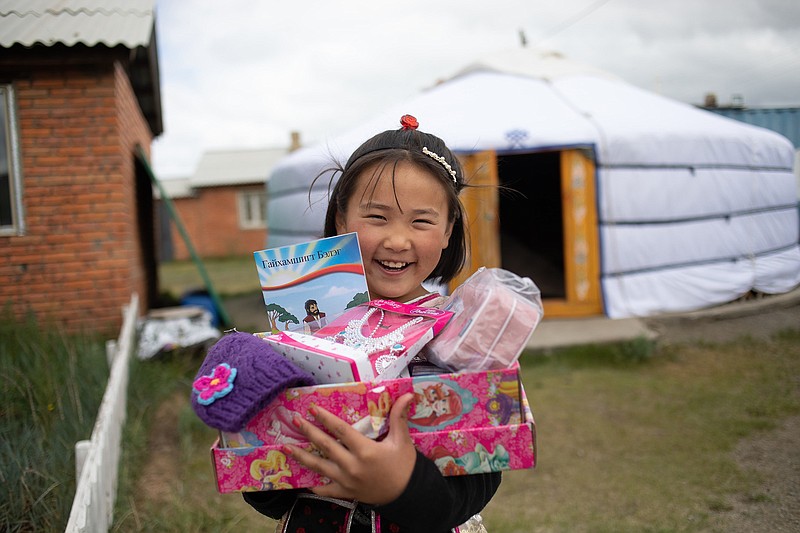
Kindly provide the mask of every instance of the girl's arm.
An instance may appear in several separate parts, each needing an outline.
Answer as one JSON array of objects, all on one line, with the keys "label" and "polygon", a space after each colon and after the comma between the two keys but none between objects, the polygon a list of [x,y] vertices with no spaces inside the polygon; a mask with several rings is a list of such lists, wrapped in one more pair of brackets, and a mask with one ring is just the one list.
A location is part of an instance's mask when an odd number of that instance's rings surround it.
[{"label": "girl's arm", "polygon": [[312,406],[310,413],[327,429],[327,433],[296,413],[292,423],[318,448],[319,454],[313,454],[292,444],[284,446],[284,452],[291,455],[303,465],[328,479],[330,483],[312,488],[312,492],[320,496],[357,501],[371,505],[386,504],[398,498],[409,483],[416,461],[416,449],[410,437],[407,421],[409,405],[413,399],[413,394],[407,392],[396,401],[389,414],[389,432],[383,440],[375,441],[361,434],[346,422],[322,408]]},{"label": "girl's arm", "polygon": [[401,531],[444,531],[457,527],[482,510],[490,501],[500,484],[502,475],[498,472],[444,477],[433,462],[418,451],[415,467],[408,485],[400,497],[388,504],[374,507],[375,512],[379,513],[383,522],[395,523],[401,526]]},{"label": "girl's arm", "polygon": [[278,520],[291,508],[298,494],[302,492],[308,492],[304,489],[290,489],[286,490],[261,491],[257,492],[246,492],[242,493],[244,500],[258,512],[273,519]]},{"label": "girl's arm", "polygon": [[[373,507],[373,510],[381,515],[383,521],[397,524],[409,531],[423,531],[428,530],[445,531],[464,523],[473,515],[480,512],[490,501],[501,481],[500,473],[481,474],[449,477],[442,476],[435,464],[429,459],[417,451],[416,462],[409,483],[400,497],[387,505]],[[299,492],[307,492],[303,489],[255,492],[243,492],[243,499],[258,512],[276,520],[280,519],[292,506]]]},{"label": "girl's arm", "polygon": [[[409,393],[395,404],[390,415],[390,427],[398,427],[379,444],[363,436],[345,422],[323,409],[314,410],[314,415],[340,440],[336,440],[297,415],[292,422],[324,453],[325,459],[293,446],[285,446],[284,451],[295,456],[305,466],[331,479],[330,484],[312,489],[317,495],[358,501],[370,504],[386,503],[396,499],[407,485],[416,461],[416,451],[410,438],[406,421],[408,406],[413,398]],[[276,491],[250,492],[243,493],[243,497],[255,510],[277,520],[293,505],[298,493],[309,491],[293,489]]]},{"label": "girl's arm", "polygon": [[418,452],[410,438],[407,421],[408,411],[413,395],[409,393],[397,400],[390,412],[389,432],[383,441],[376,442],[364,436],[338,417],[321,408],[314,409],[312,414],[327,428],[329,435],[298,415],[293,422],[320,450],[322,457],[290,445],[284,449],[307,467],[330,479],[329,484],[311,489],[317,495],[358,501],[373,506],[383,519],[395,523],[409,531],[436,531],[456,527],[484,508],[494,494],[502,479],[499,473],[444,477],[433,462]]}]

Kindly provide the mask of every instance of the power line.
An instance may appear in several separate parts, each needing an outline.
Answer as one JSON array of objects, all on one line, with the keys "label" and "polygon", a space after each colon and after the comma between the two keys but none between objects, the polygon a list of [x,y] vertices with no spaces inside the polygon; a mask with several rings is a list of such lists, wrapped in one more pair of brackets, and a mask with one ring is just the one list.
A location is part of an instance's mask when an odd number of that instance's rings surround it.
[{"label": "power line", "polygon": [[542,38],[533,46],[538,46],[543,42],[551,38],[574,25],[611,1],[612,0],[598,0],[588,6],[579,12],[553,28]]}]

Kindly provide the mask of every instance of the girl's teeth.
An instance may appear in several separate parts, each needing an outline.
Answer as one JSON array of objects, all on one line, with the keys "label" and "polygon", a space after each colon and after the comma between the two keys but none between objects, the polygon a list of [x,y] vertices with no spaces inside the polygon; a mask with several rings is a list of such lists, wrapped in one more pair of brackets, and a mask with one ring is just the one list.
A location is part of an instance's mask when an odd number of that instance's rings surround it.
[{"label": "girl's teeth", "polygon": [[384,261],[380,263],[388,268],[396,269],[403,268],[407,263],[388,262]]}]

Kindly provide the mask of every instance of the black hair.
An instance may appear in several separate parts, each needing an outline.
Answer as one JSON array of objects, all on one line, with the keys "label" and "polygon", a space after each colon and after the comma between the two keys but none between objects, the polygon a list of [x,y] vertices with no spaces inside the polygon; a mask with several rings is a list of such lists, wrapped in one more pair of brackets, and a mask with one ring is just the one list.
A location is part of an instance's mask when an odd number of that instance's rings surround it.
[{"label": "black hair", "polygon": [[318,305],[315,299],[310,299],[305,302],[305,310],[308,315],[310,312],[310,305],[315,304],[313,305]]},{"label": "black hair", "polygon": [[[331,184],[337,173],[341,175],[329,195],[329,201],[325,218],[324,237],[335,236],[337,215],[345,213],[348,200],[355,189],[359,177],[364,171],[377,166],[392,167],[392,183],[395,179],[394,172],[397,164],[404,161],[425,169],[440,181],[445,190],[449,209],[447,220],[453,224],[448,246],[443,250],[438,264],[426,280],[437,280],[444,284],[450,281],[465,267],[468,244],[468,234],[465,224],[465,211],[459,197],[460,191],[466,186],[462,168],[456,157],[439,137],[413,129],[386,130],[370,138],[354,151],[343,168],[339,165],[334,168],[323,171],[314,181],[324,174],[332,171]],[[424,153],[424,147],[445,160],[455,172],[455,178],[441,162]]]}]

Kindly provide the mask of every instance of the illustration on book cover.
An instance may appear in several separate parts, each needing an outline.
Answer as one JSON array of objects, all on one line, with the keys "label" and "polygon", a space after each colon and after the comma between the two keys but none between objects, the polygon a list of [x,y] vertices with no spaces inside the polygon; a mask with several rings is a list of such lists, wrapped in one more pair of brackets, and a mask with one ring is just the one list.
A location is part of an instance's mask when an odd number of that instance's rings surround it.
[{"label": "illustration on book cover", "polygon": [[369,300],[364,269],[356,232],[308,242],[253,252],[257,269],[268,321],[266,330],[275,333],[282,331],[302,331],[306,333],[313,333],[348,309]]}]

